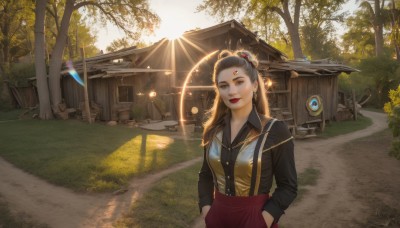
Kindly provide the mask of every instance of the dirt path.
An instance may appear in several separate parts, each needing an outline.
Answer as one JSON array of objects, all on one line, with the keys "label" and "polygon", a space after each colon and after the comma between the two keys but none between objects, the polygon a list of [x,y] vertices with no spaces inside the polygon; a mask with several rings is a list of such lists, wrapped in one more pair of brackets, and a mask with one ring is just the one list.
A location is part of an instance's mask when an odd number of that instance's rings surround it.
[{"label": "dirt path", "polygon": [[128,211],[131,205],[148,189],[156,182],[162,178],[174,172],[199,162],[202,158],[199,158],[178,164],[166,170],[154,174],[150,174],[142,178],[138,178],[131,181],[127,192],[121,195],[103,194],[78,194],[67,189],[50,184],[13,166],[0,157],[0,193],[7,201],[11,209],[17,212],[23,212],[29,215],[38,222],[47,224],[52,227],[62,228],[63,227],[112,227],[112,223],[124,212]]},{"label": "dirt path", "polygon": [[[369,177],[358,178],[353,175],[349,175],[349,167],[359,155],[356,150],[352,155],[343,155],[342,148],[344,144],[355,139],[360,138],[385,129],[387,125],[385,114],[364,111],[363,113],[374,120],[373,125],[364,130],[324,140],[316,139],[296,141],[296,164],[299,174],[307,168],[312,167],[319,170],[321,174],[316,185],[308,188],[309,191],[299,203],[292,206],[287,210],[287,214],[282,217],[281,224],[285,227],[354,227],[351,222],[356,218],[363,218],[363,213],[367,210],[367,206],[354,195],[355,188],[353,184],[355,179],[360,183],[367,185],[372,181]],[[14,167],[0,158],[0,193],[7,201],[12,209],[29,215],[39,222],[45,223],[53,227],[111,227],[112,222],[119,218],[122,213],[129,210],[130,206],[148,189],[156,182],[165,176],[178,170],[192,165],[201,160],[200,158],[176,165],[167,170],[138,179],[132,180],[127,192],[121,195],[101,194],[78,194],[67,189],[52,185],[36,177],[26,173]],[[370,160],[364,158],[363,162],[352,168],[361,173]],[[203,221],[199,218],[193,227],[204,227]],[[382,200],[391,201],[381,194]],[[400,169],[396,177],[400,176]]]},{"label": "dirt path", "polygon": [[[317,185],[308,188],[309,191],[299,203],[294,205],[287,210],[287,216],[282,217],[282,224],[286,227],[354,227],[354,220],[358,218],[362,218],[365,207],[360,200],[354,197],[353,192],[353,176],[348,173],[348,167],[350,164],[341,156],[339,152],[348,149],[343,147],[344,144],[353,140],[367,136],[387,128],[386,118],[385,114],[363,111],[364,115],[373,119],[373,125],[363,130],[325,140],[301,141],[296,141],[296,160],[299,174],[307,167],[312,167],[320,171],[320,177],[318,178]],[[356,159],[350,162],[358,162]],[[381,151],[386,151],[382,148]]]}]

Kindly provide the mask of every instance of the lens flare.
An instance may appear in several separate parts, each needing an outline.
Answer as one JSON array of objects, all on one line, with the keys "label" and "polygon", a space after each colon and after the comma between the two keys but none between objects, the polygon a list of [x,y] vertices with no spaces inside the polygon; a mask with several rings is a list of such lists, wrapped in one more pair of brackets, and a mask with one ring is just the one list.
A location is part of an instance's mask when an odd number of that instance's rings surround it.
[{"label": "lens flare", "polygon": [[68,61],[67,60],[66,65],[68,69],[68,73],[74,78],[74,80],[82,86],[84,86],[84,82],[82,80],[79,75],[74,68],[72,64],[72,61]]},{"label": "lens flare", "polygon": [[180,121],[183,126],[184,120],[185,122],[184,115],[184,106],[183,108],[184,99],[186,92],[185,92],[187,85],[188,81],[189,82],[193,72],[200,66],[203,62],[204,61],[208,59],[212,56],[218,52],[218,50],[217,50],[208,54],[204,57],[198,62],[193,67],[189,72],[187,75],[182,88],[180,99]]}]

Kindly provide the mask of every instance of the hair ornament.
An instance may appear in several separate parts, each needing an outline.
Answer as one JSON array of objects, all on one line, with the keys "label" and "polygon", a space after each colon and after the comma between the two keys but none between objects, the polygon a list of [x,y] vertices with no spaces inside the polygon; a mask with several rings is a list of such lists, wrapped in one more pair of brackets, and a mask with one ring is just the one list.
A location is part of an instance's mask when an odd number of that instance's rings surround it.
[{"label": "hair ornament", "polygon": [[240,55],[238,56],[244,59],[249,63],[250,63],[252,67],[256,68],[256,67],[255,63],[251,60],[250,59],[251,56],[248,56],[250,55],[244,52],[239,52],[238,54]]}]

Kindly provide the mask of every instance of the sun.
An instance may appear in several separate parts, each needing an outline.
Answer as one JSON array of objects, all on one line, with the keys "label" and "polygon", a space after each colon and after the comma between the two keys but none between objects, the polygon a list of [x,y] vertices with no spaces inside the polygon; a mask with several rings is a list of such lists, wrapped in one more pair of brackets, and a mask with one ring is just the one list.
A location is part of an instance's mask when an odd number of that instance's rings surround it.
[{"label": "sun", "polygon": [[171,14],[170,14],[166,17],[161,18],[160,28],[155,31],[156,36],[160,38],[166,38],[169,40],[175,40],[181,37],[185,31],[191,30],[190,29],[190,25],[186,23],[184,23],[184,20],[177,15]]}]

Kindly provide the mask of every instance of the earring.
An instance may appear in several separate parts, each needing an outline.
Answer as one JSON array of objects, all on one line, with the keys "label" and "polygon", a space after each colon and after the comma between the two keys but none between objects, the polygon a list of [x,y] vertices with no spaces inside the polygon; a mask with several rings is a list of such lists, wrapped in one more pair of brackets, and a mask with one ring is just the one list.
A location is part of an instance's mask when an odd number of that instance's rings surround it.
[{"label": "earring", "polygon": [[257,92],[255,91],[253,91],[253,98],[255,102],[257,99]]}]

